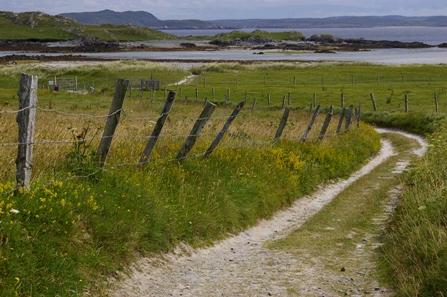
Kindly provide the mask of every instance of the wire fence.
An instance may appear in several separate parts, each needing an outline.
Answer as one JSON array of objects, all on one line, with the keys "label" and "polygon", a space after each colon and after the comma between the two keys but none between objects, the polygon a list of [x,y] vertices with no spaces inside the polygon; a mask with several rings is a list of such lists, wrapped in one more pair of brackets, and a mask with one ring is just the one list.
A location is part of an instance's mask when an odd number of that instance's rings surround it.
[{"label": "wire fence", "polygon": [[[122,107],[126,94],[128,83],[122,80],[117,82],[117,89],[109,112],[105,114],[97,114],[70,112],[58,109],[42,108],[37,105],[37,92],[33,92],[33,85],[28,85],[35,78],[23,75],[19,95],[20,106],[26,106],[15,110],[0,110],[0,114],[9,114],[16,115],[19,128],[19,142],[12,141],[0,142],[0,147],[18,147],[17,160],[17,181],[18,187],[29,187],[31,172],[33,166],[32,151],[34,146],[56,146],[89,144],[99,142],[97,153],[98,159],[97,169],[84,175],[71,175],[67,178],[88,178],[96,175],[101,172],[126,167],[144,166],[151,161],[151,152],[158,139],[163,138],[171,140],[184,139],[183,144],[176,157],[163,159],[163,162],[170,162],[174,161],[181,162],[187,159],[207,158],[216,148],[244,106],[246,102],[240,102],[231,115],[212,116],[217,106],[208,100],[204,101],[202,112],[199,117],[192,119],[195,123],[190,132],[186,134],[182,133],[161,133],[166,120],[171,114],[172,105],[176,95],[174,92],[169,92],[162,111],[157,117],[136,117],[129,113]],[[65,117],[93,119],[106,121],[102,136],[73,135],[72,139],[35,139],[36,112],[55,114]],[[146,147],[139,161],[113,163],[106,160],[112,141],[121,138],[128,143],[146,143]],[[134,135],[114,133],[120,121],[151,121],[154,125],[152,133],[148,135]],[[226,148],[235,149],[247,147],[262,147],[274,145],[276,139],[255,139],[248,137],[236,138],[238,139],[225,145]],[[194,154],[190,154],[195,144],[196,140],[205,137],[215,140],[206,150]],[[317,107],[311,107],[312,118],[306,125],[306,134],[301,137],[302,142],[307,141],[307,133],[314,128],[315,119],[321,107]],[[350,115],[349,119],[353,117],[358,121],[360,120],[360,110],[352,106],[341,111]],[[216,125],[224,124],[220,131],[204,131],[205,125],[214,121]],[[285,122],[281,121],[280,135],[276,134],[277,138],[281,137],[283,129],[287,122],[287,118]],[[350,128],[352,122],[346,117],[346,131]],[[283,106],[284,114],[289,112],[288,106]],[[253,104],[249,115],[253,113]],[[332,106],[330,110],[332,118]]]}]

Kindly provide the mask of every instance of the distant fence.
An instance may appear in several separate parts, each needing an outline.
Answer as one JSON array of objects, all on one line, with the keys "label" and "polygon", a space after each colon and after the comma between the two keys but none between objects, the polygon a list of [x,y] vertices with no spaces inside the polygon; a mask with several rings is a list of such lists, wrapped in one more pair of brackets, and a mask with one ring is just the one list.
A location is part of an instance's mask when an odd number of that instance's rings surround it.
[{"label": "distant fence", "polygon": [[[29,188],[31,182],[33,158],[33,146],[40,143],[35,141],[36,114],[39,110],[49,111],[38,107],[37,91],[38,87],[38,77],[22,74],[20,82],[19,95],[19,109],[11,111],[0,111],[0,114],[5,113],[17,114],[17,120],[19,131],[18,143],[0,143],[0,147],[5,146],[18,145],[16,164],[16,178],[17,188]],[[131,83],[127,80],[118,79],[116,83],[114,95],[108,115],[87,115],[96,118],[104,118],[106,122],[97,151],[97,160],[100,170],[103,170],[123,109],[123,104]],[[138,162],[125,165],[144,166],[150,162],[153,149],[154,149],[173,106],[176,96],[175,92],[169,91],[160,116],[156,119],[156,123],[150,136],[146,137],[147,142]],[[218,106],[205,98],[203,102],[204,106],[192,129],[177,154],[174,160],[181,162],[187,158],[201,134],[202,130]],[[247,102],[244,100],[238,103],[206,150],[197,156],[208,158],[219,145],[234,121]],[[337,133],[349,130],[355,122],[357,127],[360,122],[360,107],[351,106],[343,107],[337,129]],[[299,138],[299,142],[306,142],[312,129],[314,129],[317,116],[321,113],[321,106],[310,106],[310,118],[303,133]],[[290,110],[283,99],[283,114],[271,143],[275,143],[281,138],[288,121]],[[318,135],[320,141],[324,139],[334,114],[334,109],[331,105]],[[74,141],[58,140],[44,141],[45,144],[74,143]],[[256,108],[256,99],[251,103],[251,112]],[[72,115],[64,112],[58,112],[67,115]],[[75,116],[81,115],[71,114]]]}]

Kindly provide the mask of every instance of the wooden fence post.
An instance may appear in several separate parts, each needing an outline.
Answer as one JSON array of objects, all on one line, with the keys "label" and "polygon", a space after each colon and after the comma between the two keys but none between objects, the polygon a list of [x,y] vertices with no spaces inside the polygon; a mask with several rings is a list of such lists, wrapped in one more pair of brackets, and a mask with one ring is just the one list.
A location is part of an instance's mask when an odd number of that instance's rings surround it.
[{"label": "wooden fence post", "polygon": [[235,119],[246,103],[242,101],[236,107],[233,111],[229,118],[227,120],[223,127],[211,144],[209,148],[207,150],[204,156],[205,158],[209,157],[219,144]]},{"label": "wooden fence post", "polygon": [[115,93],[112,102],[111,106],[102,137],[97,152],[98,160],[100,166],[103,166],[107,157],[113,138],[116,128],[119,122],[120,117],[124,100],[129,84],[128,80],[119,79],[116,83]]},{"label": "wooden fence post", "polygon": [[251,112],[253,112],[256,106],[257,100],[258,99],[254,98],[251,108]]},{"label": "wooden fence post", "polygon": [[272,105],[271,104],[271,95],[269,92],[267,99],[268,106]]},{"label": "wooden fence post", "polygon": [[409,112],[409,103],[408,94],[405,94],[404,99],[404,109],[406,113]]},{"label": "wooden fence post", "polygon": [[313,97],[312,110],[315,106],[316,108],[317,100],[317,94],[318,93],[314,92]]},{"label": "wooden fence post", "polygon": [[338,135],[341,131],[342,126],[346,111],[346,110],[347,109],[343,108],[340,114],[338,123],[336,132]]},{"label": "wooden fence post", "polygon": [[284,109],[285,108],[285,104],[286,96],[283,96],[282,104],[281,109]]},{"label": "wooden fence post", "polygon": [[290,106],[291,104],[291,94],[292,93],[288,92],[287,99],[287,105]]},{"label": "wooden fence post", "polygon": [[158,140],[159,136],[166,121],[173,105],[175,100],[176,93],[171,91],[169,93],[161,114],[157,121],[152,133],[145,148],[139,161],[140,165],[146,164],[150,161],[151,153],[155,146]]},{"label": "wooden fence post", "polygon": [[207,101],[203,110],[196,121],[191,131],[182,147],[178,153],[176,159],[179,161],[186,159],[187,155],[193,147],[201,131],[213,113],[216,107],[216,105],[208,101]]},{"label": "wooden fence post", "polygon": [[435,111],[437,114],[439,111],[439,106],[438,95],[435,91],[434,95]]},{"label": "wooden fence post", "polygon": [[323,124],[322,128],[320,132],[319,139],[320,141],[323,140],[325,136],[331,121],[333,116],[334,110],[333,111],[333,106],[331,105],[328,113]]},{"label": "wooden fence post", "polygon": [[195,88],[195,101],[198,101],[199,97],[199,93],[198,88]]},{"label": "wooden fence post", "polygon": [[275,142],[279,140],[281,137],[283,133],[283,132],[288,120],[290,111],[289,108],[285,108],[284,112],[277,130],[275,135],[274,140]]},{"label": "wooden fence post", "polygon": [[373,111],[377,111],[377,109],[375,97],[374,93],[370,93],[370,98],[372,103]]},{"label": "wooden fence post", "polygon": [[21,74],[20,85],[18,94],[19,102],[19,111],[16,118],[18,125],[18,150],[16,162],[16,175],[17,189],[22,188],[29,189],[32,175],[33,160],[33,147],[35,131],[35,125],[37,101],[38,77]]},{"label": "wooden fence post", "polygon": [[359,127],[360,127],[361,111],[361,105],[359,104],[358,108],[355,108],[355,114],[356,126]]},{"label": "wooden fence post", "polygon": [[343,92],[341,94],[341,99],[340,97],[341,102],[340,103],[340,107],[343,108],[345,107],[345,96]]},{"label": "wooden fence post", "polygon": [[300,140],[301,142],[305,142],[307,139],[310,132],[311,131],[317,117],[320,109],[320,105],[318,105],[313,113],[312,117],[311,118],[305,131]]},{"label": "wooden fence post", "polygon": [[345,131],[349,130],[352,122],[353,110],[353,105],[351,105],[346,111],[346,116],[345,127]]},{"label": "wooden fence post", "polygon": [[228,104],[231,100],[231,91],[229,87],[227,90],[227,102]]},{"label": "wooden fence post", "polygon": [[213,86],[212,91],[212,99],[215,100],[215,89]]}]

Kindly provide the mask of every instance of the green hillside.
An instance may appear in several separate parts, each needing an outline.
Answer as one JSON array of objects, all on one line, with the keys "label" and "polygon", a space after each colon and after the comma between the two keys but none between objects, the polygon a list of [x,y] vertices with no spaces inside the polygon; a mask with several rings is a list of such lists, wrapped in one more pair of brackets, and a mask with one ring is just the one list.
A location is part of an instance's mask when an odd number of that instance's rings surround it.
[{"label": "green hillside", "polygon": [[293,31],[287,32],[269,32],[260,30],[256,30],[251,32],[234,31],[215,35],[213,41],[219,43],[232,43],[240,41],[243,42],[260,42],[283,41],[301,41],[305,39],[305,37],[302,33]]},{"label": "green hillside", "polygon": [[52,16],[38,12],[16,13],[6,12],[0,12],[0,40],[38,40],[47,41],[51,40],[64,41],[82,38],[94,38],[105,41],[135,41],[167,39],[174,39],[174,36],[155,30],[133,26],[121,25],[83,25],[78,23],[71,19],[60,16]]}]

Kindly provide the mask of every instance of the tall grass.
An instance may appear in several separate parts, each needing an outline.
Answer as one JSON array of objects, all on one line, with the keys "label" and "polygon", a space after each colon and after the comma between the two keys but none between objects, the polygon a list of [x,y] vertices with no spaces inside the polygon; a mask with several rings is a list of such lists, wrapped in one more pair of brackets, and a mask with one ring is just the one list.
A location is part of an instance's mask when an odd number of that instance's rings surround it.
[{"label": "tall grass", "polygon": [[447,128],[445,120],[437,116],[431,116],[421,113],[411,114],[380,114],[367,116],[369,121],[375,122],[381,125],[404,129],[427,135],[430,146],[428,154],[414,166],[404,178],[404,190],[391,223],[384,235],[385,244],[382,248],[381,267],[384,273],[384,278],[395,287],[398,296],[409,296],[440,297],[447,296],[447,164],[443,161],[447,153]]},{"label": "tall grass", "polygon": [[[337,137],[333,133],[322,143],[311,141],[306,144],[298,144],[296,140],[304,128],[307,117],[299,113],[293,114],[283,141],[275,145],[263,141],[271,140],[281,112],[258,112],[242,114],[224,142],[210,159],[193,158],[181,163],[169,161],[169,156],[174,156],[200,108],[192,105],[176,106],[178,113],[173,113],[166,132],[181,131],[182,138],[161,138],[152,162],[145,168],[117,165],[124,161],[135,162],[145,142],[136,145],[132,138],[151,129],[151,123],[141,125],[141,121],[124,118],[115,143],[109,157],[110,162],[104,171],[98,173],[93,160],[95,144],[57,149],[58,154],[52,154],[50,149],[37,150],[36,176],[31,190],[14,195],[11,172],[3,174],[5,181],[0,183],[0,296],[80,296],[85,289],[99,290],[105,277],[125,267],[138,255],[165,252],[183,242],[196,246],[201,246],[252,225],[262,218],[268,218],[277,210],[288,206],[297,198],[313,190],[318,185],[331,179],[348,175],[379,149],[379,137],[370,127],[364,126]],[[66,123],[81,128],[84,123],[77,118],[67,122],[50,114],[40,119],[41,127],[37,136],[62,136],[53,133]],[[215,134],[222,122],[207,125],[203,138],[197,145],[196,152],[202,152],[212,138],[207,133]],[[88,178],[75,178],[74,175],[96,173]],[[229,109],[223,109],[222,114],[228,115]],[[140,113],[156,113],[142,109]],[[12,138],[16,131],[10,131]],[[9,160],[14,156],[10,151]]]}]

